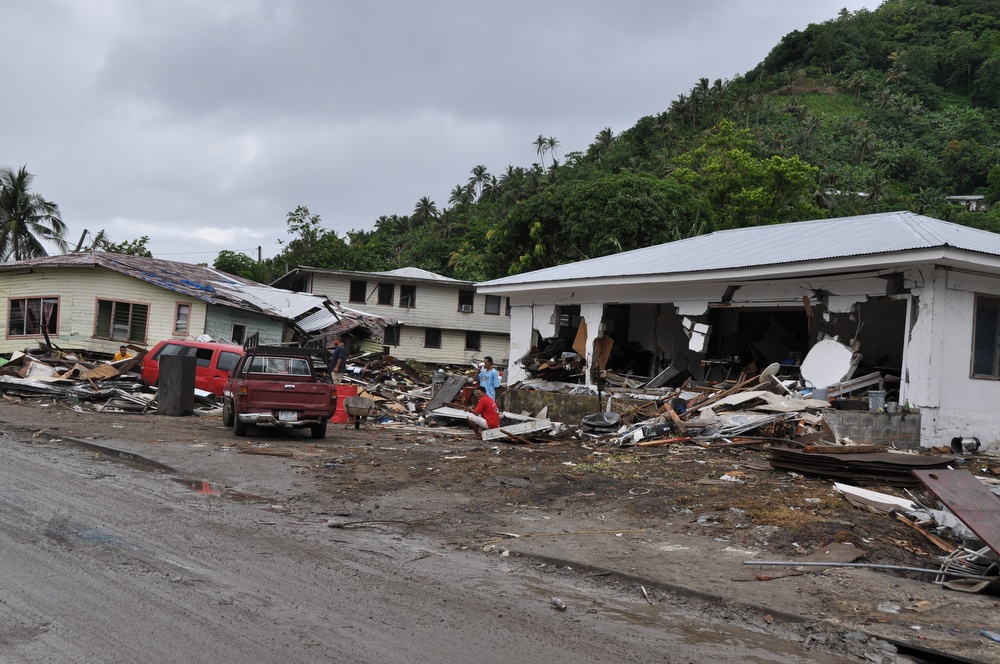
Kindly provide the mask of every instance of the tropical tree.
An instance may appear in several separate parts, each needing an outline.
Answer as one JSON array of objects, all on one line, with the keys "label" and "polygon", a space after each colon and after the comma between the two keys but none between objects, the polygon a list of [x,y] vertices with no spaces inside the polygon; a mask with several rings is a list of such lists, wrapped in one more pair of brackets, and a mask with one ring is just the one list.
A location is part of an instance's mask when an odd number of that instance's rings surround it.
[{"label": "tropical tree", "polygon": [[439,212],[435,203],[425,196],[419,199],[414,208],[411,218],[415,226],[420,226],[427,222],[436,218]]},{"label": "tropical tree", "polygon": [[68,248],[65,238],[67,229],[61,218],[58,206],[30,190],[34,176],[26,171],[26,166],[15,171],[9,168],[0,168],[0,261],[19,260],[49,255],[42,242],[51,242],[64,254]]}]

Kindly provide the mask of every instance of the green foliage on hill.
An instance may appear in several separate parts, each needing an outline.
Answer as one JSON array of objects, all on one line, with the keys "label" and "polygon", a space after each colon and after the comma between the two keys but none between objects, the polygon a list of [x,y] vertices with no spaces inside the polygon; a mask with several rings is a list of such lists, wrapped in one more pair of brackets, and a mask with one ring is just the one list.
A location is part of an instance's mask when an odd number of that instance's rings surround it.
[{"label": "green foliage on hill", "polygon": [[303,207],[288,215],[289,233],[295,237],[266,268],[273,279],[295,264],[334,269],[382,270],[411,265],[459,278],[480,280],[618,252],[721,229],[904,209],[976,227],[1000,231],[1000,204],[987,212],[969,212],[944,200],[947,195],[983,194],[991,204],[1000,200],[1000,0],[887,0],[875,11],[842,12],[835,18],[786,35],[757,67],[731,81],[701,79],[659,115],[643,117],[618,136],[605,127],[586,149],[557,158],[558,140],[539,136],[532,144],[540,160],[529,167],[511,166],[497,176],[476,165],[467,181],[456,184],[445,206],[423,197],[409,214],[381,217],[371,231],[352,231],[340,238]]}]

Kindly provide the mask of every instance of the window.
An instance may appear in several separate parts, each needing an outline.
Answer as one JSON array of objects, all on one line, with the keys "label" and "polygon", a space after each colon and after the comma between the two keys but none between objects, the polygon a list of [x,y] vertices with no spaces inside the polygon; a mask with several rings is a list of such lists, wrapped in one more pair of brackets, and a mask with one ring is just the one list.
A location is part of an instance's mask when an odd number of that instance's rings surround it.
[{"label": "window", "polygon": [[398,326],[390,326],[385,328],[385,331],[383,340],[383,344],[387,346],[399,346],[399,330]]},{"label": "window", "polygon": [[245,342],[246,334],[246,325],[233,323],[231,339],[234,344],[239,345],[243,344]]},{"label": "window", "polygon": [[395,288],[393,283],[379,283],[377,293],[378,297],[377,302],[380,305],[393,305]]},{"label": "window", "polygon": [[488,315],[499,315],[501,306],[501,297],[493,295],[485,295],[485,302],[484,313]]},{"label": "window", "polygon": [[148,305],[105,300],[97,300],[97,313],[94,336],[98,338],[145,343],[147,330],[148,310]]},{"label": "window", "polygon": [[412,285],[400,285],[400,297],[399,306],[407,309],[415,307],[416,286]]},{"label": "window", "polygon": [[511,309],[510,298],[509,297],[505,298],[505,305],[506,303],[505,310],[505,315],[509,317],[511,314]]},{"label": "window", "polygon": [[191,307],[191,303],[177,303],[175,313],[174,335],[185,335],[189,332],[189,327]]},{"label": "window", "polygon": [[227,351],[222,351],[217,362],[217,369],[228,373],[234,368],[241,356],[240,354]]},{"label": "window", "polygon": [[8,336],[16,336],[41,335],[43,329],[50,334],[55,334],[57,330],[58,314],[58,298],[37,298],[15,299],[9,300],[8,313]]},{"label": "window", "polygon": [[472,350],[477,351],[481,349],[481,336],[480,332],[466,331],[466,341],[465,346],[466,350]]},{"label": "window", "polygon": [[367,282],[363,280],[350,280],[349,301],[352,302],[358,302],[363,303],[366,301],[367,287]]},{"label": "window", "polygon": [[458,311],[465,313],[472,313],[473,310],[475,291],[469,290],[460,290],[458,298]]},{"label": "window", "polygon": [[1000,379],[1000,298],[977,295],[975,303],[975,317],[972,362],[972,377],[986,379]]},{"label": "window", "polygon": [[427,348],[441,348],[441,330],[436,328],[425,328],[425,339],[424,346]]}]

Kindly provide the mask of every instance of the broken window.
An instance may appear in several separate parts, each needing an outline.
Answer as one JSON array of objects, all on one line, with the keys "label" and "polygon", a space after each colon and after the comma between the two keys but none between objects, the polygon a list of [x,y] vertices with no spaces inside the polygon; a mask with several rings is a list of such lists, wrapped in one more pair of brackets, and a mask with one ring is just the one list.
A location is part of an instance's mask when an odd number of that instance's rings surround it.
[{"label": "broken window", "polygon": [[416,286],[412,285],[400,285],[400,297],[399,306],[407,309],[415,307]]},{"label": "broken window", "polygon": [[145,343],[146,339],[148,315],[148,305],[105,300],[98,300],[94,337],[98,338]]},{"label": "broken window", "polygon": [[377,293],[377,303],[380,305],[392,305],[394,300],[395,288],[394,284],[390,283],[379,283]]},{"label": "broken window", "polygon": [[190,303],[177,303],[175,314],[174,335],[185,335],[189,332],[189,327],[191,307]]},{"label": "broken window", "polygon": [[501,297],[494,295],[485,295],[485,302],[484,313],[488,315],[499,315],[501,307]]},{"label": "broken window", "polygon": [[231,339],[234,344],[239,345],[244,343],[246,335],[246,325],[242,324],[234,323],[232,329]]},{"label": "broken window", "polygon": [[363,280],[350,280],[349,297],[349,301],[363,303],[366,301],[367,287],[367,282]]},{"label": "broken window", "polygon": [[458,311],[465,313],[472,313],[474,309],[473,310],[475,291],[471,290],[459,290],[458,297]]},{"label": "broken window", "polygon": [[481,336],[480,332],[466,331],[466,341],[465,346],[466,350],[472,350],[477,351],[481,349]]},{"label": "broken window", "polygon": [[58,316],[58,298],[36,298],[14,299],[9,300],[8,313],[8,336],[42,335],[43,327],[48,334],[55,334],[57,330]]},{"label": "broken window", "polygon": [[383,340],[383,344],[387,346],[395,346],[399,345],[399,328],[396,326],[390,326],[385,328]]},{"label": "broken window", "polygon": [[972,378],[995,379],[1000,378],[1000,298],[977,294],[975,302],[975,317],[972,362]]},{"label": "broken window", "polygon": [[437,328],[425,328],[425,341],[424,346],[427,348],[441,348],[441,330]]}]

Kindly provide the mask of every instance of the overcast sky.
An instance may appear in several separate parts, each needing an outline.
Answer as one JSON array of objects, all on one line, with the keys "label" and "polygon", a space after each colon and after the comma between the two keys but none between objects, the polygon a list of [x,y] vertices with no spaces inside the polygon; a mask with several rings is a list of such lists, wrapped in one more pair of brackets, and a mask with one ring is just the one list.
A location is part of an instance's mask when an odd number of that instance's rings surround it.
[{"label": "overcast sky", "polygon": [[445,208],[450,190],[481,163],[492,173],[538,161],[533,142],[539,134],[559,140],[558,156],[587,147],[605,126],[621,133],[645,115],[658,114],[702,77],[729,79],[756,66],[785,33],[836,17],[839,9],[877,8],[879,0],[595,0],[478,2],[471,0],[352,2],[317,0],[0,0],[3,27],[0,52],[7,67],[0,126],[0,166],[26,167],[35,177],[33,190],[59,205],[73,246],[84,230],[104,230],[117,242],[148,235],[155,257],[210,264],[222,248],[267,257],[278,254],[288,212],[303,204],[341,235],[350,228],[371,229],[379,215],[409,214],[420,197],[427,196]]}]

